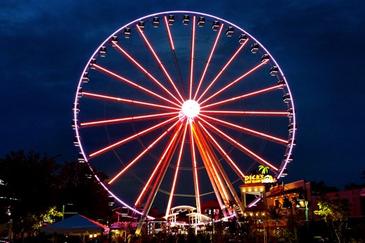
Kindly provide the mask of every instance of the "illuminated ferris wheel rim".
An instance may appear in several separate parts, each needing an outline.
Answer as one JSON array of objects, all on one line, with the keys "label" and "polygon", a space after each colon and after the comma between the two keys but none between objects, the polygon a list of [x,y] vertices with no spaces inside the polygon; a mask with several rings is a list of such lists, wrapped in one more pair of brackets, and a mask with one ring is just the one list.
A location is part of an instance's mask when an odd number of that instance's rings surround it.
[{"label": "illuminated ferris wheel rim", "polygon": [[[79,146],[80,152],[82,156],[97,180],[100,184],[113,198],[126,207],[135,212],[143,216],[143,212],[140,211],[124,202],[108,188],[105,184],[96,174],[88,161],[88,158],[82,145],[78,128],[78,101],[80,97],[81,87],[83,82],[82,81],[84,74],[88,69],[92,60],[98,53],[101,47],[105,45],[112,37],[124,29],[143,20],[148,19],[152,17],[171,14],[186,14],[202,16],[223,22],[241,31],[260,46],[269,56],[271,61],[273,62],[278,69],[281,78],[285,83],[285,87],[290,97],[291,117],[293,128],[291,136],[288,140],[289,141],[288,148],[285,158],[281,164],[280,169],[276,175],[278,179],[283,176],[283,173],[291,159],[291,156],[294,144],[296,132],[296,121],[295,108],[292,93],[285,76],[280,66],[266,48],[255,38],[249,33],[235,24],[222,18],[212,15],[200,12],[181,10],[174,11],[169,11],[159,12],[147,15],[130,22],[127,24],[119,28],[106,38],[96,49],[88,61],[83,70],[77,86],[77,89],[74,101],[73,112],[73,124],[77,141]],[[180,113],[182,113],[190,119],[192,119],[199,113],[201,104],[199,104],[194,100],[190,99],[183,102]],[[153,219],[149,215],[146,216]],[[190,108],[186,108],[187,105]]]}]

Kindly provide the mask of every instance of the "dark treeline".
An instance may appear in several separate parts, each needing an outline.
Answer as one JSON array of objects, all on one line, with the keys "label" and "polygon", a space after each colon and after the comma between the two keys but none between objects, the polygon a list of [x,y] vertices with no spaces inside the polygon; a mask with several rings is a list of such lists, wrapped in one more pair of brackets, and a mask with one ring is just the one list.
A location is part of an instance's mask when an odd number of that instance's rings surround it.
[{"label": "dark treeline", "polygon": [[61,163],[57,162],[57,158],[33,152],[16,151],[18,152],[11,152],[0,159],[0,178],[3,182],[0,188],[0,224],[7,224],[11,219],[12,225],[12,229],[15,236],[23,235],[34,231],[36,225],[41,219],[42,215],[46,214],[50,208],[54,208],[61,213],[64,208],[67,211],[73,211],[94,218],[107,219],[110,213],[108,206],[108,195],[94,179],[91,175],[87,166],[73,161],[65,162]]}]

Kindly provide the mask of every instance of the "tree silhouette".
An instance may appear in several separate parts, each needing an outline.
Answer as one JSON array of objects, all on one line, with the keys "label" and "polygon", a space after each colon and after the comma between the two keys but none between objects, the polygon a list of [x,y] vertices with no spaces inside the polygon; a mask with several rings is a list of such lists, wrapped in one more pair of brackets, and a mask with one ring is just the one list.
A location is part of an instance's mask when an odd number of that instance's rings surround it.
[{"label": "tree silhouette", "polygon": [[[46,214],[52,207],[60,211],[65,204],[72,203],[74,206],[73,210],[86,215],[96,218],[106,218],[110,212],[108,205],[108,195],[92,177],[86,176],[91,173],[86,165],[75,162],[57,163],[56,158],[34,152],[16,151],[18,152],[11,152],[0,159],[0,178],[7,184],[2,187],[0,192],[5,199],[0,200],[0,223],[12,220],[14,233],[32,232],[35,224],[39,223],[39,218]],[[6,215],[5,210],[9,211],[11,215]]]}]

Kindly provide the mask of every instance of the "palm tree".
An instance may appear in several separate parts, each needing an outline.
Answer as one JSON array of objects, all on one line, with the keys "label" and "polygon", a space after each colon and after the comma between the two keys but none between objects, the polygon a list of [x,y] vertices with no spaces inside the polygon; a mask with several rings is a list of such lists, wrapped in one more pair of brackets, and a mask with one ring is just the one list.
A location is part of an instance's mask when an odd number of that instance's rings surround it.
[{"label": "palm tree", "polygon": [[261,172],[261,174],[266,175],[264,174],[268,174],[269,168],[268,166],[260,165],[259,164],[258,170],[259,168],[259,172]]}]

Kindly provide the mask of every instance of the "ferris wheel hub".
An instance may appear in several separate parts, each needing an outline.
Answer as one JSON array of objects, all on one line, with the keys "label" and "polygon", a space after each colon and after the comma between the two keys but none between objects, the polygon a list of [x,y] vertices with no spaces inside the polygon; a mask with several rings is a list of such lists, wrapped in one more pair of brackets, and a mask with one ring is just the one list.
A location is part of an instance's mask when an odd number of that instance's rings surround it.
[{"label": "ferris wheel hub", "polygon": [[199,115],[200,110],[200,106],[198,102],[194,100],[190,99],[188,100],[186,100],[182,105],[181,111],[183,115],[192,120],[197,116]]}]

